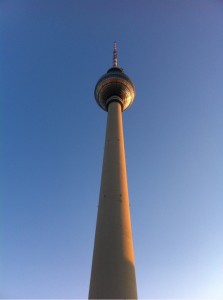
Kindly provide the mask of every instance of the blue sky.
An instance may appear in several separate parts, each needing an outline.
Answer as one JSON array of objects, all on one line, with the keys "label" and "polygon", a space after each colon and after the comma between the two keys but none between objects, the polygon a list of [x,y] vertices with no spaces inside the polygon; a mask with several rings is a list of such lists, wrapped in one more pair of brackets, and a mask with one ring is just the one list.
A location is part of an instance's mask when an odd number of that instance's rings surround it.
[{"label": "blue sky", "polygon": [[87,298],[89,285],[105,133],[106,113],[97,106],[93,94],[96,81],[111,66],[113,41],[117,39],[118,45],[119,64],[134,81],[136,88],[136,98],[131,108],[123,113],[128,176],[135,254],[138,292],[139,298],[155,299],[223,299],[223,155],[223,1],[189,0],[114,1],[0,0],[0,98],[1,146],[0,175],[1,179],[0,226],[0,298],[42,298],[46,299]]}]

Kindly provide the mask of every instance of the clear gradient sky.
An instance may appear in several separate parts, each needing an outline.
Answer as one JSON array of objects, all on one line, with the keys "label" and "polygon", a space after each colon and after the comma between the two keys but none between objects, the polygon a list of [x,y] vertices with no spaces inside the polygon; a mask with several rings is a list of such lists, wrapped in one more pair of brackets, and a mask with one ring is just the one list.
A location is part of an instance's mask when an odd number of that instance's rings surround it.
[{"label": "clear gradient sky", "polygon": [[223,299],[223,33],[223,0],[119,0],[108,1],[40,0],[0,0],[0,127],[1,132],[0,189],[0,298],[74,298],[87,298],[89,285],[106,124],[106,113],[97,106],[93,94],[96,81],[111,66],[113,41],[118,40],[119,64],[134,81],[137,93],[134,105],[123,114],[129,188],[135,253],[137,281],[139,298],[156,299],[176,298]]}]

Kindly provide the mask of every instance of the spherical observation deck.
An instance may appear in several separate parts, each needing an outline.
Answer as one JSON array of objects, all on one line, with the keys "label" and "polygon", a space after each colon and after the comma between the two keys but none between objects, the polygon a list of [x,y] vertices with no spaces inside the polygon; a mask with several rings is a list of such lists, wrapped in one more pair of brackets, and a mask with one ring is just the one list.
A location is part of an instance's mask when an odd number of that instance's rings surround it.
[{"label": "spherical observation deck", "polygon": [[121,103],[123,111],[127,109],[133,102],[135,95],[135,88],[133,83],[129,77],[125,74],[121,68],[115,66],[109,69],[106,74],[101,77],[97,83],[94,92],[95,98],[98,104],[103,110],[108,111],[109,102],[110,103],[115,101]]}]

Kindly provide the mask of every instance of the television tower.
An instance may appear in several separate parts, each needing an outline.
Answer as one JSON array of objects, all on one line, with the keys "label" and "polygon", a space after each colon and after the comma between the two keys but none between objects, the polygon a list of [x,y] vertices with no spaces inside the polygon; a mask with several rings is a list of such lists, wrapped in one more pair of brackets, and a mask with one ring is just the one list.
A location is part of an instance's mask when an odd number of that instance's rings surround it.
[{"label": "television tower", "polygon": [[133,83],[130,79],[118,65],[117,46],[114,41],[113,62],[113,67],[108,70],[107,73],[100,78],[96,85],[94,95],[99,106],[104,110],[108,112],[103,164],[96,230],[95,237],[93,258],[89,294],[89,299],[137,299],[136,277],[135,275],[134,254],[131,225],[127,179],[122,117],[122,111],[126,110],[133,102],[135,95],[135,89]]}]

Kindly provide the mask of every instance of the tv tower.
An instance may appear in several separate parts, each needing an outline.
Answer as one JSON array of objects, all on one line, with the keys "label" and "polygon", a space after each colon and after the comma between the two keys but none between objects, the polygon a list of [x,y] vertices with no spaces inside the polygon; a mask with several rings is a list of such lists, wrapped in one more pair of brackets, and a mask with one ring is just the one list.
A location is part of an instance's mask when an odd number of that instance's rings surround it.
[{"label": "tv tower", "polygon": [[91,275],[89,294],[89,299],[137,299],[137,294],[132,234],[130,212],[128,190],[125,155],[124,142],[122,119],[122,111],[126,110],[133,102],[135,95],[135,89],[132,81],[124,72],[122,68],[118,67],[118,59],[116,42],[114,42],[113,61],[113,67],[108,70],[106,74],[101,77],[97,83],[95,89],[95,98],[99,106],[104,110],[108,112],[103,164],[96,230]]}]

